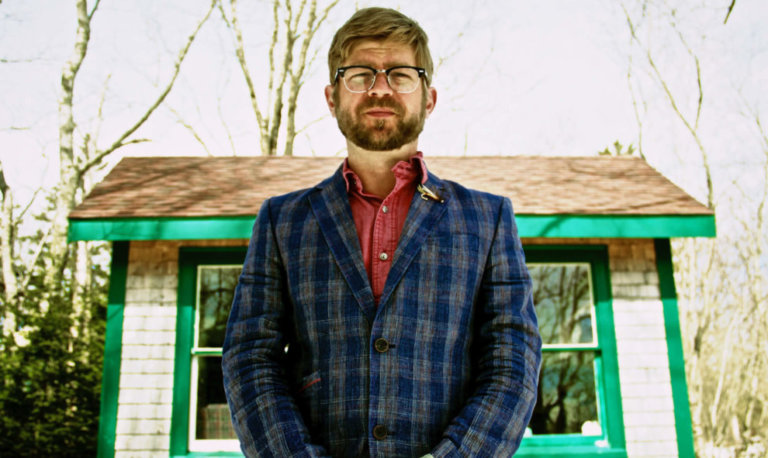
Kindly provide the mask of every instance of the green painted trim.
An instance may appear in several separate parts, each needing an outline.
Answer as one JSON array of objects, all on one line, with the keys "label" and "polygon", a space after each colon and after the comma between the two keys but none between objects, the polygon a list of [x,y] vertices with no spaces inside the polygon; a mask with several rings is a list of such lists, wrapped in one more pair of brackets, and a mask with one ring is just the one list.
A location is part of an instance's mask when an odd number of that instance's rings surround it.
[{"label": "green painted trim", "polygon": [[716,232],[714,215],[524,215],[515,215],[521,237],[595,237],[618,238],[649,238],[698,237],[714,237]]},{"label": "green painted trim", "polygon": [[520,449],[515,453],[515,457],[540,457],[563,458],[574,457],[572,458],[582,457],[586,458],[596,456],[607,458],[626,458],[627,454],[626,450],[622,448],[604,448],[592,446],[571,446],[565,449],[558,447],[543,447]]},{"label": "green painted trim", "polygon": [[182,457],[187,458],[192,458],[215,457],[243,457],[244,455],[239,452],[188,452],[190,453],[179,455],[171,455],[171,458],[178,458]]},{"label": "green painted trim", "polygon": [[170,442],[170,454],[175,456],[186,454],[188,450],[189,414],[189,405],[191,362],[190,354],[193,343],[194,317],[197,267],[189,260],[189,254],[181,248],[179,255],[178,274],[176,337],[174,365],[174,377]]},{"label": "green painted trim", "polygon": [[670,241],[666,239],[656,239],[654,242],[660,291],[662,301],[668,352],[675,420],[676,433],[678,445],[678,455],[682,458],[691,458],[695,457],[690,409],[685,370],[685,365],[675,284],[673,273],[673,265]]},{"label": "green painted trim", "polygon": [[607,424],[609,441],[611,446],[623,449],[626,445],[624,431],[622,397],[621,397],[619,372],[618,355],[616,340],[611,281],[608,250],[606,246],[601,246],[590,261],[591,265],[595,290],[595,299],[598,310],[603,314],[597,320],[597,329],[599,342],[602,349],[600,356],[602,364],[602,376],[606,387],[616,387],[616,389],[606,390],[604,397],[604,404],[600,406],[602,414],[611,419]]},{"label": "green painted trim", "polygon": [[188,448],[191,382],[191,358],[193,349],[197,282],[197,266],[209,264],[224,264],[243,265],[247,247],[181,247],[179,252],[178,271],[177,312],[172,411],[170,441],[170,456],[227,456],[226,452],[216,453],[189,452]]},{"label": "green painted trim", "polygon": [[575,345],[548,346],[542,347],[542,352],[565,352],[588,351],[595,352],[600,350],[599,346],[591,344],[589,346]]},{"label": "green painted trim", "polygon": [[190,353],[195,355],[202,356],[222,356],[222,351],[221,349],[211,350],[198,350],[192,349]]},{"label": "green painted trim", "polygon": [[115,448],[118,402],[122,345],[122,336],[126,290],[129,242],[114,242],[112,248],[112,255],[107,309],[100,407],[97,457],[102,458],[112,458],[115,454]]},{"label": "green painted trim", "polygon": [[256,216],[234,216],[232,217],[170,218],[111,218],[87,220],[71,220],[68,235],[69,241],[89,240],[170,240],[209,239],[232,239],[249,238]]},{"label": "green painted trim", "polygon": [[[572,349],[564,348],[552,348],[548,351],[590,351],[595,353],[596,379],[597,383],[600,421],[604,428],[604,437],[573,435],[551,436],[536,436],[524,438],[517,456],[597,456],[626,457],[622,402],[620,391],[618,361],[613,311],[608,251],[605,245],[528,245],[524,247],[526,262],[531,263],[586,262],[590,264],[593,286],[598,341],[596,347],[590,348],[576,347]],[[608,447],[597,447],[594,442],[601,439],[607,441]]]},{"label": "green painted trim", "polygon": [[[635,238],[714,237],[716,232],[714,215],[534,215],[518,214],[516,218],[520,237],[560,237],[573,238],[580,237]],[[174,240],[197,239],[248,239],[256,216],[235,216],[231,217],[186,218],[110,218],[86,220],[71,219],[69,229],[69,240]]]}]

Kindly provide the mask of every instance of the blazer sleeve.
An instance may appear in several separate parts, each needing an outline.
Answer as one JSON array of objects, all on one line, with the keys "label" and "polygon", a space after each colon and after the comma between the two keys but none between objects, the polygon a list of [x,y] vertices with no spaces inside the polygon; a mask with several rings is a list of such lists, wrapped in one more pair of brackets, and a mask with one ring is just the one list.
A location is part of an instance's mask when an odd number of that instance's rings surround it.
[{"label": "blazer sleeve", "polygon": [[262,206],[257,216],[242,272],[235,293],[226,330],[222,353],[222,367],[225,392],[231,413],[232,421],[244,454],[248,457],[311,457],[328,456],[323,448],[310,443],[310,436],[292,394],[292,385],[286,378],[284,366],[286,339],[286,307],[284,303],[285,275],[277,244],[268,200]]},{"label": "blazer sleeve", "polygon": [[541,361],[541,341],[532,298],[532,281],[527,269],[513,214],[511,202],[505,197],[501,206],[494,236],[486,263],[481,288],[475,306],[475,341],[473,345],[473,357],[476,362],[473,391],[462,410],[452,421],[444,433],[441,441],[431,453],[436,457],[509,457],[518,449],[536,401],[537,386]]}]

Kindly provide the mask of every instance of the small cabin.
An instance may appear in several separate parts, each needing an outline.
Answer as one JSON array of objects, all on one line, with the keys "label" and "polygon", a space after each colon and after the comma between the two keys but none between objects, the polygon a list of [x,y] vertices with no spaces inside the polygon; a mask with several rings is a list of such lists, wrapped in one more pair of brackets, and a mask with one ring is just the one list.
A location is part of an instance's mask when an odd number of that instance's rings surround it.
[{"label": "small cabin", "polygon": [[[693,441],[670,242],[675,237],[715,237],[715,214],[637,157],[434,157],[426,156],[428,172],[473,188],[506,196],[512,200],[529,270],[534,280],[534,296],[544,347],[537,406],[517,456],[694,457]],[[99,430],[99,457],[239,456],[239,446],[233,432],[221,380],[221,346],[234,290],[258,208],[268,197],[312,186],[333,173],[343,162],[339,157],[132,157],[123,159],[70,214],[70,241],[111,241],[112,250]]]}]

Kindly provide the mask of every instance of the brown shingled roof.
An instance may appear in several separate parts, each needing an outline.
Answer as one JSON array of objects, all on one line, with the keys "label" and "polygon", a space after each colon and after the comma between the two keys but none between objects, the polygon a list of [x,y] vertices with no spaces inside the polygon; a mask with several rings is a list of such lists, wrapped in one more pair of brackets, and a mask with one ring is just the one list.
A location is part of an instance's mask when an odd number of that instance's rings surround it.
[{"label": "brown shingled roof", "polygon": [[[233,216],[256,214],[262,202],[268,197],[311,186],[332,174],[341,163],[340,157],[131,157],[123,159],[70,214],[71,219]],[[458,181],[465,186],[511,197],[517,214],[670,215],[707,215],[713,213],[676,186],[639,158],[625,157],[428,157],[426,161],[429,171],[444,179]]]}]

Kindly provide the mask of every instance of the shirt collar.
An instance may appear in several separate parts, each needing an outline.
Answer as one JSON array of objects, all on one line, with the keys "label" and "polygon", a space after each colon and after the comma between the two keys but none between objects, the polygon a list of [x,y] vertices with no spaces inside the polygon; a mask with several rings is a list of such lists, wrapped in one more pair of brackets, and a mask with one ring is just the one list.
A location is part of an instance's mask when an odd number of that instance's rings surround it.
[{"label": "shirt collar", "polygon": [[[419,151],[414,155],[410,157],[407,161],[400,161],[390,170],[397,175],[401,171],[415,170],[420,183],[423,184],[428,181],[428,171],[423,157],[423,153]],[[346,158],[343,163],[342,171],[346,186],[347,192],[352,191],[363,194],[362,183],[357,174],[348,166],[348,158]]]}]

